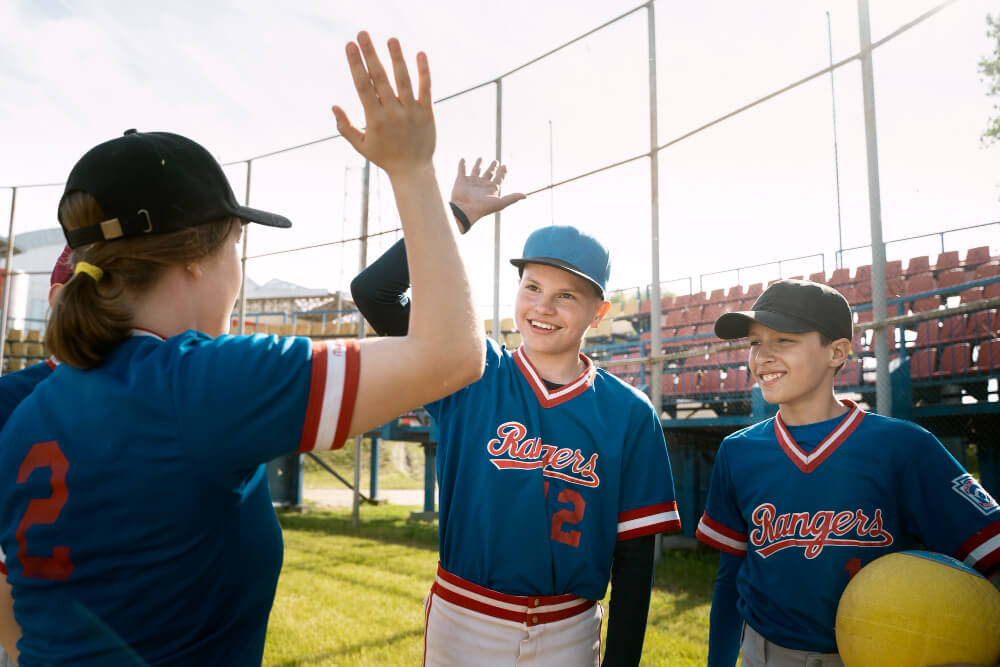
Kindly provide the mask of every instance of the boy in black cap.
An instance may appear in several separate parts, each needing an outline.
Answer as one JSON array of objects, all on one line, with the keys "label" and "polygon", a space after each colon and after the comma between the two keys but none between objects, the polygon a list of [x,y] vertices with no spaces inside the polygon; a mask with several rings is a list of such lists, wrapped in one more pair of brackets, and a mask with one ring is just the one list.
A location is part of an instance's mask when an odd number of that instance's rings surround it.
[{"label": "boy in black cap", "polygon": [[928,549],[956,557],[988,577],[1000,567],[1000,506],[928,431],[912,423],[863,412],[854,402],[834,396],[834,376],[847,360],[851,344],[852,314],[846,299],[833,288],[806,280],[780,280],[771,285],[748,311],[723,314],[715,323],[715,334],[724,339],[750,338],[749,369],[767,401],[780,405],[778,415],[724,438],[716,458],[705,511],[697,530],[698,539],[722,551],[711,613],[709,665],[733,666],[742,643],[742,665],[840,665],[834,631],[837,603],[851,576],[874,558],[922,543]]}]

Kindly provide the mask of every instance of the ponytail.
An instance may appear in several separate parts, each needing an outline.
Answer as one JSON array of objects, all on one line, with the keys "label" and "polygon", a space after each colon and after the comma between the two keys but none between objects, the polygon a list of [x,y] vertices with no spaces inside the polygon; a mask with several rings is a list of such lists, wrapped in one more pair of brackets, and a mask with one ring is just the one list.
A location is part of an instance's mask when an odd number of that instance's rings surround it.
[{"label": "ponytail", "polygon": [[[100,365],[113,348],[129,336],[133,320],[135,298],[150,290],[170,265],[185,265],[212,255],[226,242],[234,226],[241,223],[238,218],[229,218],[171,233],[93,243],[74,249],[70,264],[85,262],[101,270],[76,271],[57,293],[53,301],[45,338],[48,351],[62,362],[78,368],[92,368]],[[69,231],[105,221],[105,214],[92,195],[77,191],[63,200],[58,214],[63,225]]]}]

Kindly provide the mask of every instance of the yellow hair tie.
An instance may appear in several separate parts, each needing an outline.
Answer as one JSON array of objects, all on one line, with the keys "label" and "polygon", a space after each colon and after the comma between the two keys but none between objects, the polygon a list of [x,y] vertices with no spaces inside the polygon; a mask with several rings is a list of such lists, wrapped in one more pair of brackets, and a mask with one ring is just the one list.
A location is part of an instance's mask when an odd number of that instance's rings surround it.
[{"label": "yellow hair tie", "polygon": [[103,270],[97,266],[87,262],[79,261],[74,268],[74,275],[83,272],[90,276],[95,282],[99,282],[102,278],[104,274]]}]

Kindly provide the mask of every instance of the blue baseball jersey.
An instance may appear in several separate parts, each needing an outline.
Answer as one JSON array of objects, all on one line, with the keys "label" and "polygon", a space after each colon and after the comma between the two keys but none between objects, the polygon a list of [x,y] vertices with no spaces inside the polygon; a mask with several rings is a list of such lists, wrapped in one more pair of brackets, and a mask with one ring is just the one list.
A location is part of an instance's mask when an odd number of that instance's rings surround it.
[{"label": "blue baseball jersey", "polygon": [[5,424],[7,420],[20,403],[32,392],[37,384],[48,377],[57,365],[52,358],[43,362],[35,364],[18,371],[0,376],[0,429]]},{"label": "blue baseball jersey", "polygon": [[745,557],[737,575],[738,607],[743,619],[767,639],[786,648],[823,652],[836,652],[834,627],[837,605],[850,577],[874,558],[921,544],[930,550],[954,556],[989,577],[1000,565],[1000,506],[948,452],[931,433],[912,423],[864,412],[849,400],[841,401],[850,408],[843,417],[803,426],[787,426],[778,415],[726,437],[717,454],[704,514],[696,531],[700,540],[721,550]]},{"label": "blue baseball jersey", "polygon": [[570,593],[588,599],[604,598],[616,542],[680,528],[664,437],[655,410],[645,396],[607,372],[595,368],[585,355],[586,371],[575,380],[551,392],[520,348],[512,353],[488,339],[484,374],[478,381],[426,407],[440,426],[436,468],[440,479],[439,518],[440,559],[445,570],[478,585],[510,595],[558,595]]},{"label": "blue baseball jersey", "polygon": [[167,339],[137,331],[113,350],[101,366],[85,371],[61,364],[17,409],[0,436],[0,537],[13,594],[15,616],[22,629],[20,665],[64,664],[251,665],[261,662],[267,621],[282,560],[282,539],[267,487],[265,461],[290,452],[341,446],[346,438],[357,388],[359,353],[355,342],[328,345],[303,338],[208,336],[193,331]]}]

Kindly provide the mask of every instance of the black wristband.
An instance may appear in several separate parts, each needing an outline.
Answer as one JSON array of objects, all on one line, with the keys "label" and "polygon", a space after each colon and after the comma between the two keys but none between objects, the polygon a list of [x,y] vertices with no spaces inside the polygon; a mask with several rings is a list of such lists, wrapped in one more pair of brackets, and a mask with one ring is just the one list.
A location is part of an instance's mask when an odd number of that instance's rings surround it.
[{"label": "black wristband", "polygon": [[471,227],[471,224],[468,218],[462,209],[452,202],[449,202],[452,212],[459,224],[462,234],[468,232]]}]

